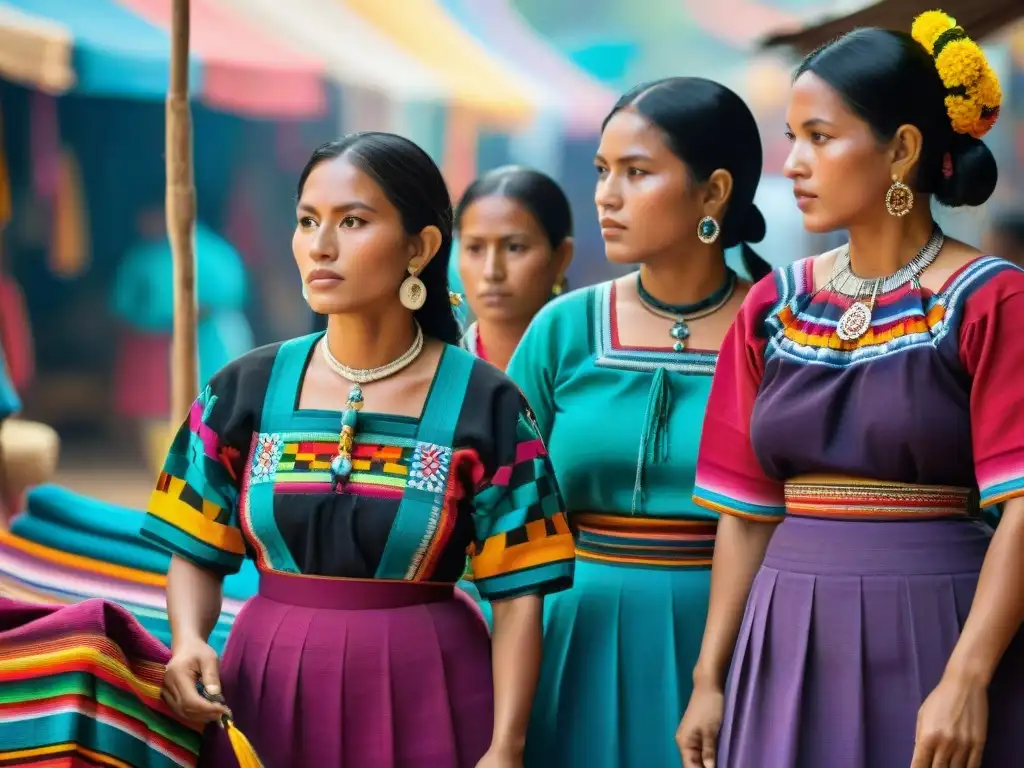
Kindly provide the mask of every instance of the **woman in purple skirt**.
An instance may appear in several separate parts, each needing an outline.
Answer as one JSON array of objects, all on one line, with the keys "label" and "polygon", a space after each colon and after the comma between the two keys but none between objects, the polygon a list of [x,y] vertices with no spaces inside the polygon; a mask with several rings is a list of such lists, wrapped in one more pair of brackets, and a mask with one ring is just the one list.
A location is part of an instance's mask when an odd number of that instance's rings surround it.
[{"label": "woman in purple skirt", "polygon": [[[792,150],[785,166],[809,231],[848,230],[849,245],[776,271],[752,288],[723,345],[710,396],[698,463],[695,501],[721,513],[713,564],[710,608],[691,699],[677,735],[686,768],[1012,768],[1024,759],[1024,650],[1018,631],[1024,614],[1024,394],[1019,378],[1024,352],[1024,270],[944,236],[931,217],[931,200],[950,207],[981,205],[997,184],[994,158],[980,139],[996,119],[999,85],[981,51],[949,17],[934,11],[916,20],[912,34],[860,28],[809,56],[797,71],[787,117]],[[979,507],[1002,503],[1004,512],[996,533],[978,520]]]},{"label": "woman in purple skirt", "polygon": [[[571,585],[575,555],[556,483],[531,413],[516,386],[495,368],[461,349],[446,283],[453,213],[441,173],[422,150],[396,135],[369,133],[348,136],[316,150],[300,178],[293,249],[307,300],[314,311],[329,316],[327,331],[254,350],[215,375],[177,434],[149,508],[142,534],[174,554],[168,579],[168,606],[173,638],[164,692],[175,711],[194,720],[216,720],[224,708],[198,696],[197,680],[212,694],[222,693],[239,729],[248,736],[267,768],[514,768],[522,765],[522,749],[540,663],[542,595]],[[222,577],[237,570],[246,556],[260,569],[259,592],[239,614],[220,662],[206,640],[220,609]],[[493,643],[477,608],[453,588],[463,571],[468,550],[476,586],[493,604]],[[228,767],[233,759],[224,732],[209,727],[201,764]]]}]

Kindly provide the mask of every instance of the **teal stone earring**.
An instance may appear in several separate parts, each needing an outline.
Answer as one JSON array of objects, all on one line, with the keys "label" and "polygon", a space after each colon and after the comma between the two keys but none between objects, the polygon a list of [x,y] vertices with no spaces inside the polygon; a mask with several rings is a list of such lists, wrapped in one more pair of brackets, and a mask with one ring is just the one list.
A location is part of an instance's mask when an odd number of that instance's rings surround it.
[{"label": "teal stone earring", "polygon": [[697,225],[697,235],[699,240],[705,244],[710,244],[715,242],[718,238],[720,234],[720,227],[717,221],[711,216],[704,216]]}]

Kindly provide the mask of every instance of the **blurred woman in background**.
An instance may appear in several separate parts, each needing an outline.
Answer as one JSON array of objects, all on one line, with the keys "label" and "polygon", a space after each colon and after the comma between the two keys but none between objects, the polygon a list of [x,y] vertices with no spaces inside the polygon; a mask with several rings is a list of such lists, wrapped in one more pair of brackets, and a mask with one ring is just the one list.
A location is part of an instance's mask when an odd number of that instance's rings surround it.
[{"label": "blurred woman in background", "polygon": [[564,292],[566,272],[573,257],[572,216],[568,200],[556,182],[541,172],[524,167],[508,166],[486,173],[469,186],[455,211],[455,229],[459,240],[458,263],[466,301],[475,320],[466,330],[464,344],[468,350],[503,370],[534,316],[551,298]]},{"label": "blurred woman in background", "polygon": [[[568,200],[556,182],[541,172],[524,167],[508,166],[484,174],[469,186],[456,209],[454,221],[458,239],[457,260],[466,304],[475,321],[466,328],[462,343],[467,350],[503,370],[531,321],[542,306],[565,290],[565,273],[573,256],[572,217]],[[491,606],[479,597],[470,569],[466,576],[459,584],[479,605],[488,624],[492,622]]]}]

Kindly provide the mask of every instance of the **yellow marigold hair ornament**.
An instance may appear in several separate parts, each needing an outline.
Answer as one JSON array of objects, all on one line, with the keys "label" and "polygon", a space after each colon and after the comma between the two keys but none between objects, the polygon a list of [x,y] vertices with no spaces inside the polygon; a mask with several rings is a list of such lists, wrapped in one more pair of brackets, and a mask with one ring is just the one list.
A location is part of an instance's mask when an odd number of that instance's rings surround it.
[{"label": "yellow marigold hair ornament", "polygon": [[1002,97],[999,81],[978,44],[970,39],[954,18],[941,11],[936,10],[923,13],[914,20],[911,36],[932,55],[939,74],[948,93],[945,104],[954,131],[981,139],[993,126],[998,118]]}]

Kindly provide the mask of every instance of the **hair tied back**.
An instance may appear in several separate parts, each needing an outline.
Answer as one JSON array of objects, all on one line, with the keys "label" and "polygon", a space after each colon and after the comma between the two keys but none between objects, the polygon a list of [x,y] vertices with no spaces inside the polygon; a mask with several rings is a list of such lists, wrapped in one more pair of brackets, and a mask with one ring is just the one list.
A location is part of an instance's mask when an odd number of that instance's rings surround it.
[{"label": "hair tied back", "polygon": [[999,114],[1002,94],[999,81],[978,44],[969,38],[953,17],[940,10],[926,12],[916,17],[911,30],[912,37],[932,55],[938,72],[947,91],[945,105],[954,131],[980,139],[994,126]]}]

